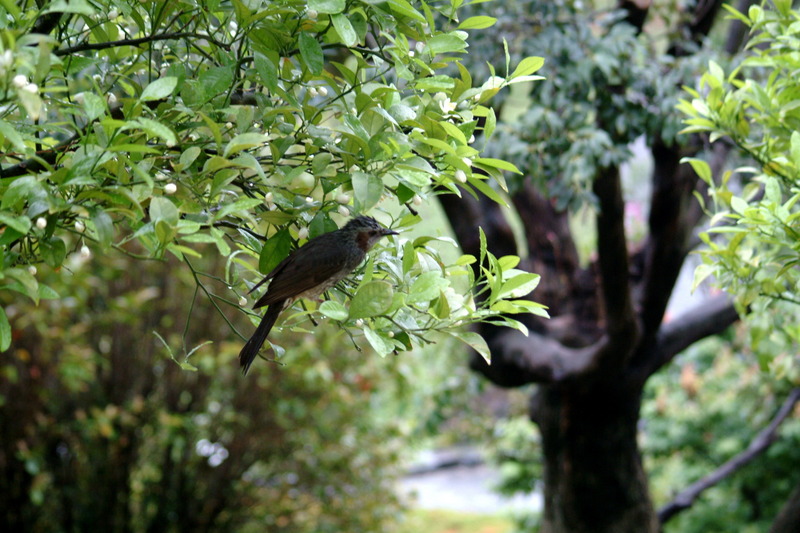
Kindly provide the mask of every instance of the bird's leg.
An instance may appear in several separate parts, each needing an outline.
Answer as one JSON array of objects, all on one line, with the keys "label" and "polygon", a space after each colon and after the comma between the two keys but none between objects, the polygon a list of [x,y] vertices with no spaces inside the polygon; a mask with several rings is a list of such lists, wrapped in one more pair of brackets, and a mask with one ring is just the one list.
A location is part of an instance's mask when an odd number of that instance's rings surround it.
[{"label": "bird's leg", "polygon": [[[315,327],[319,326],[318,325],[318,324],[311,314],[307,315],[314,326]],[[307,312],[308,310],[306,306],[305,301],[301,300],[301,305],[303,309],[303,310]],[[322,300],[321,299],[317,299],[317,301],[321,302]]]}]

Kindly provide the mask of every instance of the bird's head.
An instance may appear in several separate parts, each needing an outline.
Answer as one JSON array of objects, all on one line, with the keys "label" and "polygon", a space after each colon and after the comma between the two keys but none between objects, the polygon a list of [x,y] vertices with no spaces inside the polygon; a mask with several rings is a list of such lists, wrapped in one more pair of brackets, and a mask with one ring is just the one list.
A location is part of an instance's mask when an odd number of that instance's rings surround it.
[{"label": "bird's head", "polygon": [[397,235],[398,232],[384,227],[377,222],[374,218],[362,215],[352,219],[341,229],[355,234],[355,239],[358,246],[365,252],[369,251],[382,237],[390,235]]}]

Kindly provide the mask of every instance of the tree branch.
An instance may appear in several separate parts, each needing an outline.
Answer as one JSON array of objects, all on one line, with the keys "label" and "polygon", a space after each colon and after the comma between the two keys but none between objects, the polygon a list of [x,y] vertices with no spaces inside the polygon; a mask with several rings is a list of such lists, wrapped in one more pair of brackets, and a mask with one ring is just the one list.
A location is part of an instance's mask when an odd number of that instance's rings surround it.
[{"label": "tree branch", "polygon": [[640,371],[642,380],[646,379],[672,360],[675,356],[694,343],[710,336],[720,334],[737,321],[739,316],[729,296],[725,294],[720,294],[706,300],[701,304],[687,311],[673,320],[662,325],[657,334],[655,348],[651,351],[652,355]]},{"label": "tree branch", "polygon": [[569,348],[547,336],[531,331],[527,337],[517,330],[488,326],[497,330],[486,336],[492,355],[492,364],[488,365],[483,358],[474,353],[470,364],[471,368],[481,373],[492,382],[502,387],[517,387],[533,383],[559,383],[578,379],[584,376],[593,368],[597,361],[597,356],[607,339],[603,338],[593,345],[582,348]]},{"label": "tree branch", "polygon": [[768,426],[761,431],[751,442],[747,448],[741,453],[725,463],[712,473],[691,485],[676,496],[672,501],[661,508],[658,512],[659,521],[662,525],[680,512],[692,506],[695,501],[703,491],[715,485],[747,464],[764,452],[777,438],[777,432],[782,422],[789,416],[794,406],[800,399],[800,387],[792,390]]},{"label": "tree branch", "polygon": [[79,52],[95,50],[102,50],[116,47],[127,46],[136,46],[143,44],[164,40],[180,39],[191,37],[207,40],[226,50],[230,50],[230,46],[224,43],[219,42],[206,35],[202,35],[191,32],[174,32],[172,33],[164,33],[133,39],[126,39],[89,44],[82,44],[60,49],[53,52],[55,56],[64,56]]},{"label": "tree branch", "polygon": [[60,154],[70,150],[72,146],[80,137],[80,133],[76,133],[69,138],[61,142],[49,149],[38,152],[35,156],[12,166],[0,170],[0,177],[5,178],[15,177],[25,175],[42,171],[46,169],[46,165],[54,165]]},{"label": "tree branch", "polygon": [[639,333],[631,298],[629,258],[624,225],[624,205],[620,175],[617,166],[601,170],[593,185],[593,190],[599,201],[599,212],[597,216],[598,263],[601,276],[600,282],[607,329],[609,339],[608,354],[614,353],[623,358],[627,356],[635,344]]}]

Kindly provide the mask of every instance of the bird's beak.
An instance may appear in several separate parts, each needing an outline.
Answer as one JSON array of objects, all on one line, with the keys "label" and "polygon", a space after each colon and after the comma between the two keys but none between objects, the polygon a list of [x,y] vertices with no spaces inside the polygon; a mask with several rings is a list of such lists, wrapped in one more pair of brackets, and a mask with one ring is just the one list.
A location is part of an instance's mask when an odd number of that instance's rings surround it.
[{"label": "bird's beak", "polygon": [[386,236],[393,235],[397,235],[400,233],[396,231],[388,228],[384,228],[383,231],[383,235]]}]

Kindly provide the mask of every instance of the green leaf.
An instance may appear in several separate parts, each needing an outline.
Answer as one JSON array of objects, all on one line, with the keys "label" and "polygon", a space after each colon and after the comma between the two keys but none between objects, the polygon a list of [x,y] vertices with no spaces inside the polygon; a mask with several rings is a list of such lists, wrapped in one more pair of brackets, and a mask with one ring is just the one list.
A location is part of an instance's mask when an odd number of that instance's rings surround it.
[{"label": "green leaf", "polygon": [[306,32],[300,32],[298,44],[301,57],[311,73],[314,75],[321,75],[324,64],[324,58],[322,49],[320,43],[310,34]]},{"label": "green leaf", "polygon": [[40,251],[42,258],[49,267],[56,268],[60,267],[66,257],[66,245],[59,237],[52,237],[49,239],[40,241]]},{"label": "green leaf", "polygon": [[91,214],[91,221],[94,227],[99,244],[104,248],[110,245],[114,234],[114,226],[111,217],[104,211],[98,209],[98,210]]},{"label": "green leaf", "polygon": [[491,364],[491,354],[488,346],[485,340],[477,333],[469,331],[451,332],[449,334],[468,345],[481,355],[483,357],[487,364]]},{"label": "green leaf", "polygon": [[1,119],[0,120],[0,132],[5,138],[8,141],[13,145],[15,149],[23,153],[27,153],[28,149],[22,137],[11,124]]},{"label": "green leaf", "polygon": [[317,11],[318,13],[327,14],[335,14],[343,12],[346,4],[345,0],[308,0],[308,9]]},{"label": "green leaf", "polygon": [[176,77],[168,76],[156,80],[151,83],[145,88],[140,96],[140,101],[150,101],[164,99],[171,95],[177,86],[178,80]]},{"label": "green leaf", "polygon": [[342,14],[335,14],[330,17],[334,27],[341,38],[343,43],[347,46],[352,46],[356,44],[358,40],[358,37],[352,25],[346,15]]},{"label": "green leaf", "polygon": [[262,248],[259,258],[259,271],[265,274],[270,273],[290,252],[292,248],[292,239],[287,228],[283,228],[268,239]]},{"label": "green leaf", "polygon": [[0,223],[14,230],[23,235],[28,233],[32,226],[32,223],[29,217],[23,215],[17,216],[10,214],[0,213]]},{"label": "green leaf", "polygon": [[375,331],[368,326],[364,326],[363,330],[366,338],[375,351],[381,356],[384,357],[393,352],[395,348],[394,344],[390,339],[386,338]]},{"label": "green leaf", "polygon": [[375,317],[385,313],[392,303],[394,292],[392,286],[388,282],[379,280],[374,280],[361,285],[350,303],[349,316],[352,319]]},{"label": "green leaf", "polygon": [[523,76],[527,76],[539,70],[543,66],[545,61],[542,57],[531,56],[523,59],[517,66],[509,78],[512,79]]},{"label": "green leaf", "polygon": [[380,178],[372,174],[368,174],[360,171],[355,171],[351,177],[356,211],[362,213],[367,211],[378,203],[383,193],[383,184]]},{"label": "green leaf", "polygon": [[162,221],[166,222],[170,225],[177,225],[179,217],[179,211],[173,202],[164,197],[156,196],[151,199],[149,210],[150,218],[155,222]]},{"label": "green leaf", "polygon": [[0,352],[6,351],[10,346],[12,339],[12,332],[11,327],[4,309],[0,306]]},{"label": "green leaf", "polygon": [[85,92],[83,95],[83,106],[86,113],[86,117],[90,122],[104,115],[107,108],[105,99],[92,92]]},{"label": "green leaf", "polygon": [[205,95],[206,99],[210,99],[229,90],[233,81],[233,68],[226,66],[222,67],[212,67],[200,74],[199,79],[202,88]]},{"label": "green leaf", "polygon": [[508,297],[517,298],[525,296],[534,290],[538,286],[540,279],[540,275],[532,273],[523,273],[515,276],[504,282],[499,292],[494,297],[499,299]]},{"label": "green leaf", "polygon": [[437,271],[430,271],[422,274],[414,280],[409,290],[408,302],[428,302],[438,297],[441,291],[449,286],[449,281],[443,277],[441,272]]},{"label": "green leaf", "polygon": [[461,51],[467,48],[467,43],[460,37],[452,33],[440,34],[435,36],[428,40],[426,48],[434,55],[451,52]]},{"label": "green leaf", "polygon": [[20,292],[26,295],[38,305],[39,301],[39,295],[38,282],[34,276],[25,269],[19,268],[9,268],[4,271],[6,277],[16,280],[20,286]]},{"label": "green leaf", "polygon": [[487,16],[474,16],[466,19],[459,24],[458,29],[462,30],[475,29],[484,29],[490,27],[496,23],[497,19],[493,17]]},{"label": "green leaf", "polygon": [[319,312],[331,319],[339,321],[346,321],[349,315],[347,308],[340,302],[333,300],[326,300],[319,305]]},{"label": "green leaf", "polygon": [[268,139],[267,135],[254,132],[249,132],[236,135],[234,138],[229,141],[224,151],[224,156],[227,157],[243,150],[263,145]]}]

